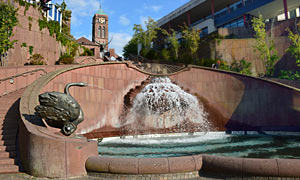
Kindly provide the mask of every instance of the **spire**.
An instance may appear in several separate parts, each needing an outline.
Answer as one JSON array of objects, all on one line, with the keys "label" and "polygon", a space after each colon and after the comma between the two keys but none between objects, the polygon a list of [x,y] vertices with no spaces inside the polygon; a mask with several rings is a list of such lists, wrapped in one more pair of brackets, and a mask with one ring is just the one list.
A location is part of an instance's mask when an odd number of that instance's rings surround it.
[{"label": "spire", "polygon": [[99,9],[96,14],[103,15],[107,15],[102,8],[101,4],[100,2]]}]

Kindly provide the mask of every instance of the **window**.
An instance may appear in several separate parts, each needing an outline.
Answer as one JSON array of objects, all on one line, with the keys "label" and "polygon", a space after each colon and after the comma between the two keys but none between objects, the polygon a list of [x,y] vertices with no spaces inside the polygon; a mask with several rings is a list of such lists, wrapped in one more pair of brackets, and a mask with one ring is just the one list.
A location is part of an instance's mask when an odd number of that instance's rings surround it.
[{"label": "window", "polygon": [[57,21],[57,8],[54,8],[54,20]]},{"label": "window", "polygon": [[102,38],[105,38],[105,27],[103,27],[102,30]]},{"label": "window", "polygon": [[52,17],[53,15],[53,14],[52,10],[53,12],[52,5],[51,3],[49,6],[50,10],[49,8],[49,16]]},{"label": "window", "polygon": [[200,34],[200,36],[201,38],[207,35],[208,33],[208,27],[204,27],[206,28],[202,28]]},{"label": "window", "polygon": [[97,35],[99,39],[101,36],[101,26],[99,26],[98,28],[98,32]]},{"label": "window", "polygon": [[61,12],[58,12],[58,22],[62,21],[61,20]]}]

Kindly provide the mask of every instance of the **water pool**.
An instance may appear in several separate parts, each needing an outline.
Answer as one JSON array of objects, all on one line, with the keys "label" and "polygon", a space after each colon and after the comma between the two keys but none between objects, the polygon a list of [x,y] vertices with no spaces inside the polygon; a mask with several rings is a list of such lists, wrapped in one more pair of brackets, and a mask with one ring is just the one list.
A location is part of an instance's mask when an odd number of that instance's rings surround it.
[{"label": "water pool", "polygon": [[160,135],[141,135],[133,137],[129,136],[122,138],[118,137],[110,138],[106,138],[98,144],[98,151],[100,156],[131,158],[133,157],[140,158],[150,158],[169,157],[186,156],[198,154],[205,154],[237,157],[260,158],[300,158],[300,133],[273,133],[262,135],[255,132],[250,132],[246,135],[239,133],[229,135],[222,132],[209,132],[207,133],[196,133],[193,135],[188,135],[187,133]]}]

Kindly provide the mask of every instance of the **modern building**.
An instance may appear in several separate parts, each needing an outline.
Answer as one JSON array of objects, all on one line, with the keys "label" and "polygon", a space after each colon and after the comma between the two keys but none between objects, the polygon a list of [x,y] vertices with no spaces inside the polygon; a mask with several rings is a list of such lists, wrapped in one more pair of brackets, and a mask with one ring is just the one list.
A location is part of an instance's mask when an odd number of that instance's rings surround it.
[{"label": "modern building", "polygon": [[258,17],[261,14],[266,21],[279,21],[288,19],[300,16],[299,12],[300,0],[190,0],[190,1],[158,20],[158,26],[167,30],[171,28],[179,31],[179,26],[185,23],[190,27],[197,28],[195,29],[201,30],[201,36],[211,33],[215,31],[219,28],[223,28],[244,27],[250,24],[252,16]]},{"label": "modern building", "polygon": [[56,21],[60,23],[61,26],[62,24],[62,14],[60,10],[61,9],[54,5],[51,0],[49,1],[50,0],[25,0],[26,2],[34,4],[40,4],[43,2],[41,1],[45,2],[48,8],[47,13],[46,11],[45,16],[49,22],[51,20]]}]

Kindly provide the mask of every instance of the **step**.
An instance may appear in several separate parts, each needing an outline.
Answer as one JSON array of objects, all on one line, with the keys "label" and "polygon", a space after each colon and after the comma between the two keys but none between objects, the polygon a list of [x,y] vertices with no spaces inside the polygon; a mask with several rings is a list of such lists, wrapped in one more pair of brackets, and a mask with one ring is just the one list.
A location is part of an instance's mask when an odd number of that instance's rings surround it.
[{"label": "step", "polygon": [[16,141],[14,140],[4,140],[6,141],[0,140],[0,146],[4,145],[8,146],[9,145],[15,145]]},{"label": "step", "polygon": [[10,165],[14,165],[15,163],[15,159],[13,158],[0,158],[0,165],[5,165],[3,164]]},{"label": "step", "polygon": [[8,146],[4,145],[0,145],[0,151],[4,151],[8,152],[15,151],[16,147],[15,149],[15,145],[6,145]]},{"label": "step", "polygon": [[1,124],[0,125],[0,130],[13,130],[18,128],[18,123],[12,123],[10,124],[3,124],[5,125]]},{"label": "step", "polygon": [[19,167],[16,165],[8,165],[4,164],[6,165],[0,165],[0,173],[12,173],[19,172]]},{"label": "step", "polygon": [[14,158],[16,156],[16,152],[14,151],[10,152],[0,151],[0,158]]},{"label": "step", "polygon": [[0,135],[6,135],[13,134],[17,134],[17,128],[11,128],[13,129],[1,130],[0,128]]},{"label": "step", "polygon": [[13,134],[9,135],[0,135],[0,140],[12,140],[16,139],[16,134]]}]

